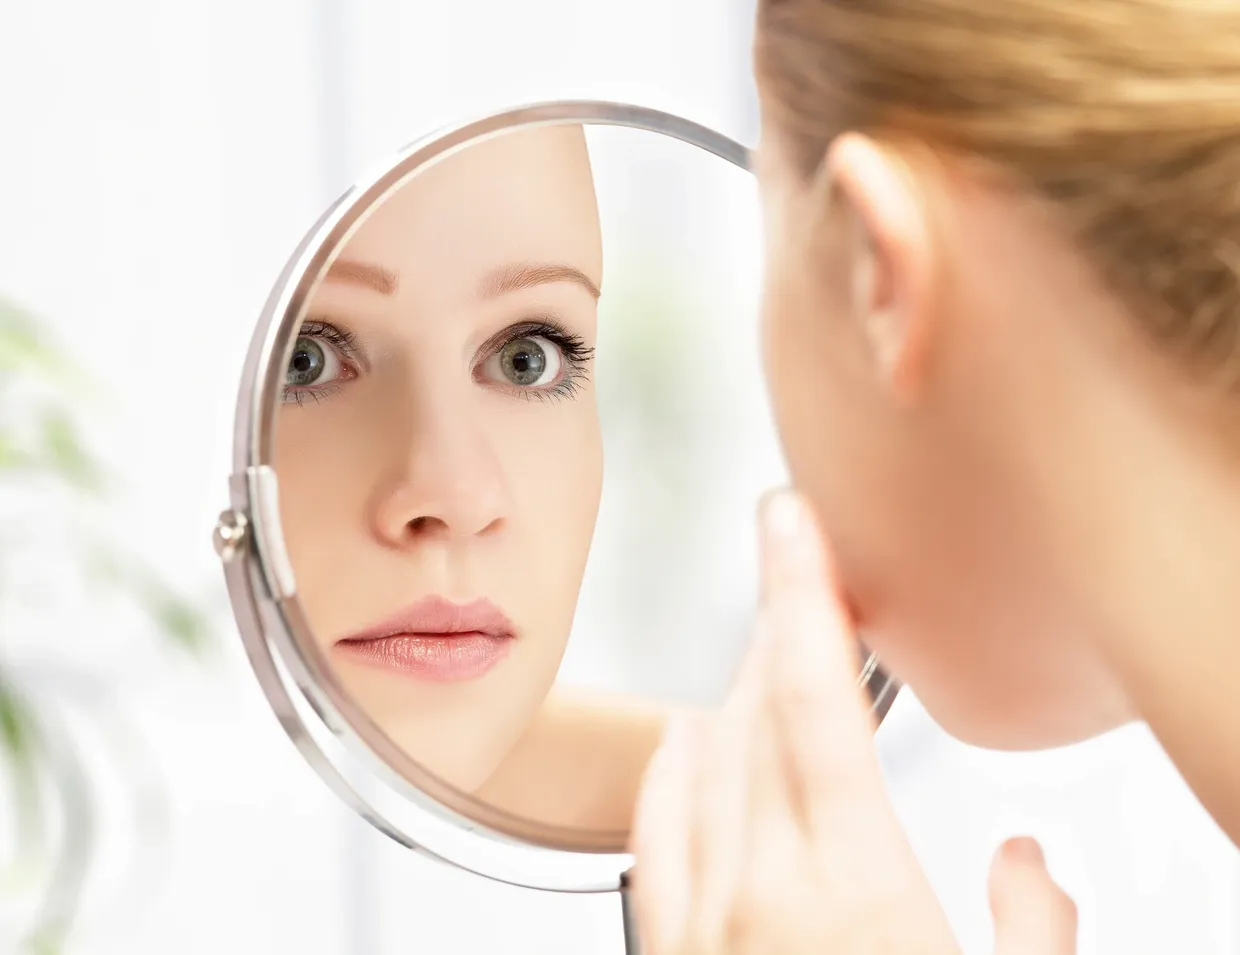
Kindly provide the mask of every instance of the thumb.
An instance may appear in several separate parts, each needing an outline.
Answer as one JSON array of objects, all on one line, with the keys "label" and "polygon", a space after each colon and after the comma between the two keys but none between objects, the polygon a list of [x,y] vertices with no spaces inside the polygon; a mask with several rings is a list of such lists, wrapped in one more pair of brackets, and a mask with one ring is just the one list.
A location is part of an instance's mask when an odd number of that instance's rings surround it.
[{"label": "thumb", "polygon": [[1041,848],[1031,837],[1010,839],[999,848],[991,868],[989,884],[990,907],[995,923],[995,955],[1072,955],[1076,952],[1077,912],[1075,904],[1050,877]]}]

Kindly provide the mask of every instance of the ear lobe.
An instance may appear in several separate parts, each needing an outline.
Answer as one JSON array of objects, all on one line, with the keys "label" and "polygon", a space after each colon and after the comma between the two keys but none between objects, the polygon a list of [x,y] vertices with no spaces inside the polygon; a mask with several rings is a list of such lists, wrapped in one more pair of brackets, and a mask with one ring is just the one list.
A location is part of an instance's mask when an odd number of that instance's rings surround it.
[{"label": "ear lobe", "polygon": [[926,218],[916,190],[916,179],[893,152],[858,134],[848,133],[834,140],[827,157],[828,172],[836,192],[850,212],[854,229],[851,271],[854,313],[870,346],[876,370],[889,389],[901,399],[912,400],[925,377],[932,338],[931,253]]}]

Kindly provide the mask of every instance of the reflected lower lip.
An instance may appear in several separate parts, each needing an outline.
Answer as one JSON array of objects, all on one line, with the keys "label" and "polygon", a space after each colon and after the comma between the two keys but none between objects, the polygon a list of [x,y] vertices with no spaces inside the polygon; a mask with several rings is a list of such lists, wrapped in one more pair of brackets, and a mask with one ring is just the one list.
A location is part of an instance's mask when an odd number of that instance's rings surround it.
[{"label": "reflected lower lip", "polygon": [[484,599],[460,605],[437,595],[422,599],[378,624],[340,639],[335,645],[337,649],[362,662],[437,682],[454,682],[478,678],[490,670],[506,656],[517,636],[514,624],[496,607]]}]

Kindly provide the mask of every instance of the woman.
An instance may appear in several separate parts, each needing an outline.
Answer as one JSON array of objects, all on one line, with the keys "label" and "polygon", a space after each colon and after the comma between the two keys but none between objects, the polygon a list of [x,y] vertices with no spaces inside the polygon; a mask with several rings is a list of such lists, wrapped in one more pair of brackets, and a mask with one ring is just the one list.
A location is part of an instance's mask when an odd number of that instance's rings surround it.
[{"label": "woman", "polygon": [[[755,59],[764,122],[757,162],[767,219],[766,365],[782,438],[800,498],[778,497],[768,512],[764,630],[723,714],[677,727],[650,769],[635,836],[639,912],[651,953],[957,951],[957,946],[889,808],[875,767],[863,702],[851,684],[853,635],[858,631],[952,734],[981,746],[1024,750],[1072,743],[1136,719],[1147,722],[1209,812],[1233,841],[1240,841],[1240,604],[1233,578],[1240,561],[1240,95],[1240,4],[1229,0],[866,0],[759,0]],[[999,951],[1071,952],[1075,910],[1046,874],[1036,843],[1017,839],[999,851],[990,885]]]},{"label": "woman", "polygon": [[502,808],[541,821],[595,829],[626,829],[646,759],[663,725],[634,704],[551,691],[570,631],[600,501],[603,453],[591,371],[602,275],[602,242],[592,171],[582,128],[565,126],[513,132],[471,147],[418,174],[367,217],[320,284],[292,352],[275,440],[284,533],[312,633],[357,704],[408,755],[449,783]]}]

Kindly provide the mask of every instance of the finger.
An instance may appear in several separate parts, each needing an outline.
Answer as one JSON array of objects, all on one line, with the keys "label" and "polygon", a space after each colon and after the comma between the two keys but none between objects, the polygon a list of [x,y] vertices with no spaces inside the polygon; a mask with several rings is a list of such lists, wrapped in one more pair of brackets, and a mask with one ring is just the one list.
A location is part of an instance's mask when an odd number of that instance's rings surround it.
[{"label": "finger", "polygon": [[652,955],[676,952],[684,932],[692,897],[692,873],[689,847],[695,838],[691,798],[698,732],[696,715],[678,714],[669,721],[663,742],[648,764],[635,811],[630,843],[635,860],[631,892],[645,951]]},{"label": "finger", "polygon": [[749,648],[726,703],[703,740],[703,762],[698,776],[696,841],[693,849],[697,891],[689,932],[697,951],[717,951],[723,949],[728,916],[746,863],[749,835],[750,756],[757,730],[756,721],[762,703],[767,642],[758,634]]},{"label": "finger", "polygon": [[[761,684],[756,688],[748,749],[748,837],[747,870],[743,883],[748,889],[759,874],[754,867],[772,868],[781,859],[803,849],[804,837],[794,803],[790,777],[791,767],[780,738],[780,731],[774,716],[770,672],[775,636],[764,614],[758,621],[759,640],[764,645],[758,672]],[[773,872],[778,881],[785,873]]]},{"label": "finger", "polygon": [[793,795],[807,825],[812,827],[831,801],[867,804],[882,796],[881,778],[873,748],[873,719],[858,680],[860,665],[858,646],[840,601],[832,591],[832,573],[817,524],[807,505],[796,494],[781,492],[769,497],[763,512],[763,555],[764,611],[773,629],[770,669],[774,714],[793,769]]},{"label": "finger", "polygon": [[1041,849],[1036,841],[1030,838],[1012,839],[1000,847],[992,866],[989,883],[990,906],[995,923],[995,955],[1070,955],[1076,951],[1077,913],[1075,904],[1051,878]]},{"label": "finger", "polygon": [[787,927],[790,912],[796,912],[796,904],[810,877],[807,862],[808,845],[793,801],[789,783],[789,763],[782,748],[772,712],[764,695],[752,728],[749,777],[750,792],[747,822],[747,848],[744,867],[738,877],[738,888],[729,910],[725,927],[730,945],[714,951],[773,951],[780,932]]}]

